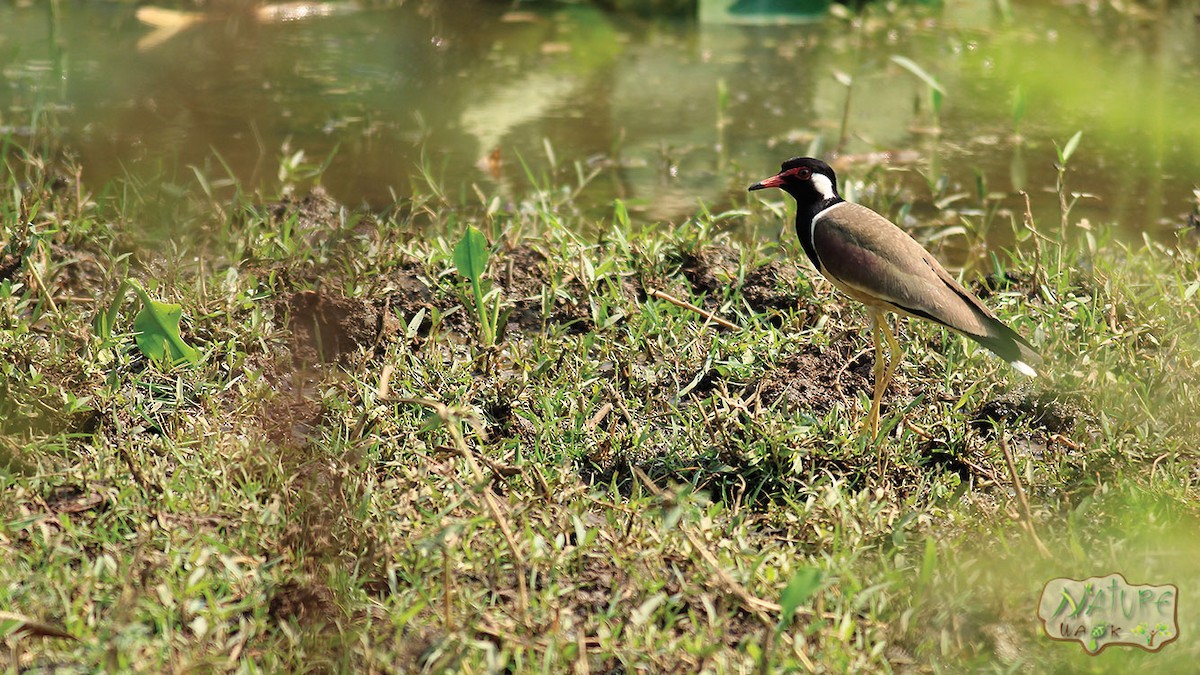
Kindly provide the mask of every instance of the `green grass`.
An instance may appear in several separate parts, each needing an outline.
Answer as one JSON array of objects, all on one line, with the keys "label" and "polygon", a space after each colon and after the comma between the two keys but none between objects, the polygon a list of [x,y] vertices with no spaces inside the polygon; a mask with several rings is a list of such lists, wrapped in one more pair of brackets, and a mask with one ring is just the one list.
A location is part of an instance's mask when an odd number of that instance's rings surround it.
[{"label": "green grass", "polygon": [[[1097,657],[1043,636],[1035,614],[1037,594],[1050,577],[1123,573],[1132,583],[1176,583],[1186,600],[1200,584],[1196,566],[1200,368],[1197,243],[1122,245],[1097,224],[1075,244],[979,255],[998,284],[986,302],[1045,352],[1054,378],[1030,383],[964,340],[926,323],[901,323],[906,360],[885,400],[884,436],[867,440],[856,433],[868,401],[870,360],[865,313],[812,274],[793,239],[763,244],[730,233],[778,229],[781,211],[753,201],[737,212],[698,215],[676,226],[637,222],[621,206],[605,219],[581,216],[568,185],[546,186],[519,203],[458,204],[433,187],[386,214],[349,212],[319,195],[277,202],[241,192],[225,200],[206,182],[170,207],[177,231],[134,185],[112,185],[100,193],[13,151],[3,175],[0,307],[0,609],[65,629],[75,640],[27,635],[2,622],[8,669],[57,664],[80,671],[646,671],[1097,671],[1185,668],[1197,658],[1197,614],[1181,599],[1179,640],[1157,655],[1116,647]],[[140,355],[127,311],[104,342],[90,328],[126,278],[138,279],[156,300],[183,305],[183,337],[201,352],[198,364],[169,368]],[[486,275],[502,293],[496,345],[484,345],[452,254],[467,223],[479,227],[493,244]],[[998,435],[1012,448],[1037,535],[1053,555],[1044,559],[1023,527]],[[780,630],[780,596],[794,576],[816,569],[821,583]],[[654,288],[702,306],[743,327],[730,332],[646,293]],[[1003,421],[997,433],[981,410]]]}]

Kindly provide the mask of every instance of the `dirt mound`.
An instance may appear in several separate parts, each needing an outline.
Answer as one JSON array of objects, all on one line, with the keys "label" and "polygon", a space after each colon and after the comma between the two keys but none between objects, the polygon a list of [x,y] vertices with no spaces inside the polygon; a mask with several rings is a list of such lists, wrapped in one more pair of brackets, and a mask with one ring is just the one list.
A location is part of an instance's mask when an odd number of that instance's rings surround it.
[{"label": "dirt mound", "polygon": [[845,354],[806,343],[799,354],[789,358],[747,388],[747,396],[757,392],[764,406],[772,406],[782,401],[786,409],[809,412],[815,416],[823,416],[840,402],[852,402],[860,392],[872,393],[871,369],[874,362],[869,354],[848,365]]},{"label": "dirt mound", "polygon": [[434,306],[434,296],[429,286],[424,279],[419,265],[414,262],[400,264],[390,278],[391,285],[394,289],[389,298],[391,303],[402,315],[411,317],[423,308],[427,309]]},{"label": "dirt mound", "polygon": [[54,488],[51,493],[45,500],[46,505],[52,514],[74,514],[104,508],[107,503],[106,497],[93,489],[87,489],[69,485],[62,485]]},{"label": "dirt mound", "polygon": [[[322,411],[319,402],[306,396],[282,395],[269,399],[262,407],[258,417],[259,424],[272,444],[280,448],[299,448],[308,443],[313,430],[319,425]],[[283,381],[278,386],[285,390],[294,386],[292,381]]]},{"label": "dirt mound", "polygon": [[291,294],[284,302],[293,336],[293,359],[300,363],[331,363],[341,360],[360,349],[374,347],[385,337],[397,329],[397,323],[393,316],[366,300],[333,296],[314,291],[302,291]]},{"label": "dirt mound", "polygon": [[973,414],[969,425],[986,436],[993,432],[995,423],[1024,424],[1053,434],[1070,435],[1075,428],[1078,420],[1087,418],[1087,413],[1078,404],[1054,392],[1045,391],[1037,392],[1011,392],[984,402]]},{"label": "dirt mound", "polygon": [[326,193],[322,186],[315,186],[301,198],[290,195],[286,196],[278,202],[271,206],[271,214],[276,221],[295,218],[295,232],[330,232],[334,230],[341,219],[343,206]]},{"label": "dirt mound", "polygon": [[335,621],[341,611],[336,602],[334,592],[323,584],[294,581],[287,581],[275,589],[268,603],[268,613],[271,618],[280,623],[291,621],[304,625],[320,624]]},{"label": "dirt mound", "polygon": [[[414,343],[419,344],[428,336],[433,324],[432,316],[436,310],[445,317],[447,325],[463,333],[467,332],[466,316],[462,313],[453,311],[457,304],[436,297],[432,289],[432,283],[428,278],[422,265],[414,259],[400,263],[389,276],[388,283],[392,290],[388,293],[384,302],[400,322],[411,322],[422,310],[426,311],[422,320],[416,328]],[[398,326],[401,330],[407,326]]]},{"label": "dirt mound", "polygon": [[726,247],[710,246],[695,252],[683,252],[680,257],[680,271],[690,284],[694,294],[698,295],[703,294],[719,298],[730,285],[730,280],[734,279],[739,259],[734,251]]},{"label": "dirt mound", "polygon": [[0,256],[0,281],[4,281],[12,278],[20,269],[22,265],[22,258],[18,255],[9,253],[5,253]]},{"label": "dirt mound", "polygon": [[505,293],[512,306],[509,316],[509,325],[527,333],[540,331],[546,326],[565,325],[570,333],[586,333],[594,328],[588,299],[592,291],[575,276],[566,278],[553,299],[551,307],[547,310],[543,304],[543,291],[552,281],[546,266],[547,257],[531,245],[522,244],[503,253],[504,263],[497,283],[505,289]]},{"label": "dirt mound", "polygon": [[786,311],[797,308],[801,299],[796,294],[780,289],[782,279],[786,276],[794,277],[796,273],[795,267],[776,261],[752,270],[746,275],[741,292],[750,308],[756,312],[765,313],[773,311]]}]

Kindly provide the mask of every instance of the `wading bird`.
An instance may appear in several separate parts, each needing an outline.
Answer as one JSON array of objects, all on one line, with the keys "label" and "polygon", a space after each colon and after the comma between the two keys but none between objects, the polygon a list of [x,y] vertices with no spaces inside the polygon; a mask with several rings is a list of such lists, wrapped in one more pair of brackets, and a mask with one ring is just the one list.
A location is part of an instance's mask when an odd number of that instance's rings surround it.
[{"label": "wading bird", "polygon": [[[836,175],[824,161],[800,156],[784,162],[779,173],[747,188],[752,191],[780,187],[797,201],[796,230],[802,247],[815,268],[839,290],[865,304],[869,313],[875,354],[873,399],[864,428],[877,435],[881,399],[902,357],[900,346],[884,315],[886,311],[930,320],[956,331],[986,347],[1026,376],[1036,376],[1040,357],[1026,340],[998,319],[980,300],[952,277],[937,260],[914,239],[887,218],[864,206],[846,201],[838,194]],[[889,358],[884,364],[882,338],[887,337]]]}]

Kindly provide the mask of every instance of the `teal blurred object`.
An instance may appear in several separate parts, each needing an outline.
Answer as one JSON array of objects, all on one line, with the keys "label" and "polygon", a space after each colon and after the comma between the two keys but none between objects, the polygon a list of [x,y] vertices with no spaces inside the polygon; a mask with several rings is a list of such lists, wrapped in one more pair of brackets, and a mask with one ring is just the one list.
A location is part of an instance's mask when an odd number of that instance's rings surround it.
[{"label": "teal blurred object", "polygon": [[811,23],[819,21],[824,17],[832,3],[828,0],[700,0],[699,18],[701,22],[710,23],[768,25]]},{"label": "teal blurred object", "polygon": [[619,12],[628,12],[645,15],[664,15],[668,16],[690,14],[696,10],[697,0],[599,0],[599,4],[611,10]]}]

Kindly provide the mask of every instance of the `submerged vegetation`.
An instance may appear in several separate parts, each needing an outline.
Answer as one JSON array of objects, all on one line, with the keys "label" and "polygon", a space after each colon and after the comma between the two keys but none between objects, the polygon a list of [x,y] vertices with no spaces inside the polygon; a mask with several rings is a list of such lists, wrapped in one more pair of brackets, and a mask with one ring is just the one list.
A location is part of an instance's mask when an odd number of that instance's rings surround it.
[{"label": "submerged vegetation", "polygon": [[[1036,596],[1050,578],[1120,571],[1132,582],[1196,584],[1200,366],[1200,260],[1195,233],[1181,230],[1177,243],[1120,244],[1110,224],[1071,220],[1067,240],[1049,239],[1021,214],[988,212],[992,228],[1011,225],[1016,251],[989,250],[963,279],[1044,353],[1053,376],[1027,381],[977,347],[931,324],[901,322],[905,361],[886,397],[881,436],[859,437],[872,364],[864,317],[804,265],[796,241],[745,240],[736,231],[778,231],[783,201],[696,215],[676,225],[638,221],[620,201],[602,218],[584,215],[567,172],[539,178],[528,196],[454,200],[435,184],[383,213],[348,209],[316,188],[281,189],[272,199],[204,177],[171,208],[172,221],[192,224],[179,234],[127,183],[92,191],[68,168],[8,145],[0,188],[0,369],[0,633],[10,645],[8,668],[63,666],[81,671],[256,670],[679,671],[981,669],[1173,668],[1196,660],[1196,641],[1180,640],[1159,654],[1112,649],[1097,657],[1044,638],[1036,617]],[[176,358],[150,357],[133,333],[145,334],[121,296],[136,288],[144,309],[182,308],[182,333],[158,344]],[[885,172],[850,171],[859,194],[890,216],[908,207]],[[733,331],[662,298],[666,293],[740,326]],[[1180,616],[1180,634],[1200,631],[1193,613]]]}]

